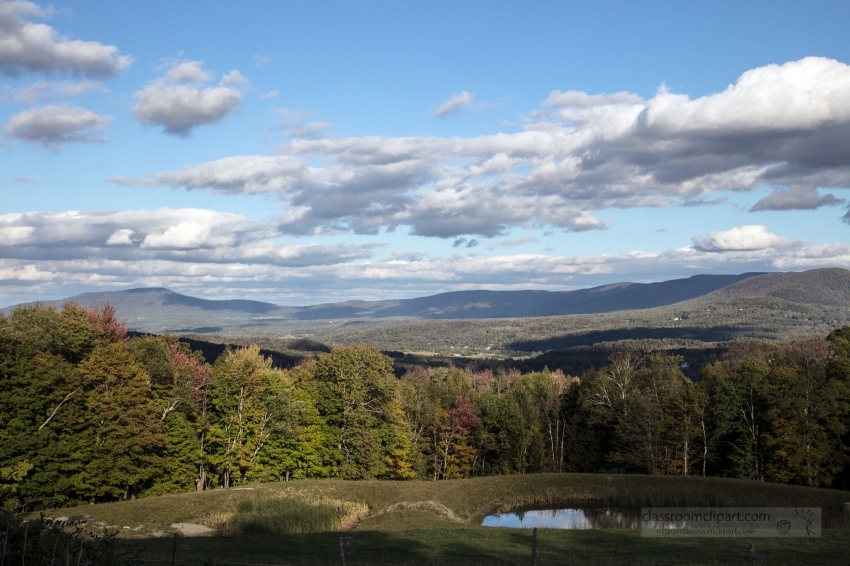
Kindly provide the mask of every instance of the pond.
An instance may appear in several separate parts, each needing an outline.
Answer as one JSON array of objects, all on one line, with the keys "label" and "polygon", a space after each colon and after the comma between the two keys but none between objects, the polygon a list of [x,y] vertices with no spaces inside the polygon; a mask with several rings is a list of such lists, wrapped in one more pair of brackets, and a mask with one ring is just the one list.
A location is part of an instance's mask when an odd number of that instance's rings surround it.
[{"label": "pond", "polygon": [[573,508],[526,510],[486,516],[481,526],[492,527],[525,528],[542,528],[588,530],[609,529],[635,529],[640,527],[640,508],[610,507],[577,507]]}]

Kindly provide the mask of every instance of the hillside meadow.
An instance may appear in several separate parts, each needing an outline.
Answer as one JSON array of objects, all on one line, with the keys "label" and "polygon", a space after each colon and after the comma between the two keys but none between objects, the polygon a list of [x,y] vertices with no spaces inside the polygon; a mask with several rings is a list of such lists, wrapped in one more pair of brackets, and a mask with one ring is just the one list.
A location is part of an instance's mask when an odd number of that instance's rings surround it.
[{"label": "hillside meadow", "polygon": [[[206,524],[217,530],[211,537],[180,537],[177,544],[179,558],[208,563],[306,564],[339,564],[337,536],[353,536],[356,553],[348,557],[347,564],[530,564],[530,530],[480,527],[485,515],[516,509],[567,507],[584,504],[624,507],[657,506],[717,506],[822,507],[824,520],[823,537],[809,540],[749,539],[643,539],[637,530],[540,530],[538,564],[750,564],[750,544],[756,545],[760,564],[838,564],[850,554],[850,517],[843,510],[847,492],[730,479],[603,474],[531,474],[430,482],[311,480],[258,484],[246,487],[177,494],[51,511],[50,516],[85,514],[120,531],[123,544],[137,551],[144,560],[170,563],[174,543],[172,523]],[[336,514],[323,512],[331,503]],[[303,524],[313,525],[303,533]]]}]

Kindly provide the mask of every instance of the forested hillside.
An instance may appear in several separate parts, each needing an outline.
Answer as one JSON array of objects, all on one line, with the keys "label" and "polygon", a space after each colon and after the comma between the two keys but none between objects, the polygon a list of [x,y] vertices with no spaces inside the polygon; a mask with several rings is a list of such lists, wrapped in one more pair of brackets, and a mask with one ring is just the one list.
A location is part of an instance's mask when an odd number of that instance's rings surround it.
[{"label": "forested hillside", "polygon": [[185,344],[166,336],[128,336],[110,308],[87,310],[68,303],[61,311],[51,307],[23,307],[0,319],[0,466],[3,506],[9,510],[33,509],[296,478],[399,479],[443,479],[481,475],[557,471],[594,472],[604,469],[655,474],[694,474],[758,479],[775,482],[847,488],[850,407],[850,326],[831,332],[827,337],[782,344],[754,343],[729,349],[720,360],[703,367],[696,383],[681,372],[681,358],[665,353],[614,352],[602,368],[574,377],[559,371],[465,371],[456,367],[416,368],[397,379],[390,359],[371,346],[338,347],[287,370],[277,369],[255,346],[225,351],[212,366]]}]

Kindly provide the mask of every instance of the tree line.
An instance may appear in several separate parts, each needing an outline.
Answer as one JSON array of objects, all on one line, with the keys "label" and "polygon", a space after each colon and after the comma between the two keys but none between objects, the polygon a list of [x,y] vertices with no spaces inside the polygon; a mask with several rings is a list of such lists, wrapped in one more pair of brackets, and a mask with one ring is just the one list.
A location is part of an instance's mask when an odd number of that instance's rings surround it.
[{"label": "tree line", "polygon": [[572,378],[561,371],[467,370],[454,367],[412,368],[399,378],[394,375],[392,361],[371,344],[338,347],[287,370],[277,368],[256,346],[227,350],[212,366],[186,344],[171,336],[129,336],[109,306],[92,311],[67,303],[60,309],[28,305],[0,318],[0,504],[12,511],[106,501],[183,491],[222,488],[248,483],[309,478],[436,480],[494,474],[553,472],[609,472],[722,476],[813,486],[847,487],[850,458],[850,326],[835,330],[828,337],[778,345],[758,342],[732,348],[718,361],[703,366],[696,382],[683,375],[681,357],[660,352],[613,352],[606,365]]}]

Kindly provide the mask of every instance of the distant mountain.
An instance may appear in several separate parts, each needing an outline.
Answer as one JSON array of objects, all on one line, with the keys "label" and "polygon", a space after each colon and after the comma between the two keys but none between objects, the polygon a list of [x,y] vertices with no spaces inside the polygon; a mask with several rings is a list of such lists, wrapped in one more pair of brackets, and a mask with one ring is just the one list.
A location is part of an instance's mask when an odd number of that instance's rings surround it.
[{"label": "distant mountain", "polygon": [[508,318],[600,313],[663,306],[698,297],[759,274],[749,273],[740,275],[699,275],[688,278],[648,284],[620,283],[581,290],[557,292],[543,291],[459,291],[418,298],[392,301],[353,301],[302,307],[293,317],[302,320],[407,317],[429,319]]},{"label": "distant mountain", "polygon": [[98,307],[108,303],[114,307],[119,313],[130,312],[143,316],[150,313],[152,309],[185,309],[218,312],[226,311],[236,313],[260,315],[274,313],[286,308],[275,304],[249,300],[209,300],[183,295],[165,288],[138,288],[120,291],[85,293],[65,299],[53,301],[44,301],[40,304],[53,304],[60,305],[65,302],[70,301],[87,308]]},{"label": "distant mountain", "polygon": [[[108,303],[115,307],[118,316],[127,321],[130,328],[155,332],[165,330],[176,332],[217,332],[231,327],[261,326],[271,321],[311,321],[353,319],[375,319],[399,317],[422,319],[462,319],[539,317],[560,315],[601,313],[663,306],[703,296],[728,287],[766,276],[800,274],[772,274],[746,273],[739,275],[699,275],[688,278],[648,284],[621,283],[574,291],[464,291],[444,293],[420,298],[382,301],[351,301],[299,307],[290,307],[249,300],[209,300],[183,295],[164,288],[146,288],[112,292],[87,293],[59,301],[50,301],[43,304],[60,304],[66,301],[72,301],[84,307],[97,307]],[[760,287],[753,287],[751,292],[757,293]],[[775,284],[772,288],[781,289],[783,285]]]}]

